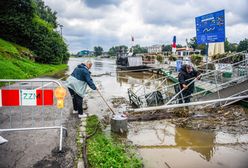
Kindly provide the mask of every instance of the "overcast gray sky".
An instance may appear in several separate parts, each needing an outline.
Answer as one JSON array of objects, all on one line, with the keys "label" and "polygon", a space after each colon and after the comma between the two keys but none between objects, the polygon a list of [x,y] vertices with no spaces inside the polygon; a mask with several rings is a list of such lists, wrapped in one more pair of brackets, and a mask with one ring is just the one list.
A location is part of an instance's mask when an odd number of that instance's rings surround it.
[{"label": "overcast gray sky", "polygon": [[248,0],[44,0],[46,5],[52,8],[52,10],[57,11],[58,22],[63,25],[63,35],[69,47],[70,52],[75,53],[83,49],[93,50],[93,46],[102,46],[106,52],[111,47],[115,45],[131,45],[131,36],[134,36],[135,44],[139,44],[142,46],[147,46],[155,44],[171,44],[173,35],[177,35],[177,42],[185,46],[185,38],[189,39],[195,36],[195,17],[220,10],[225,9],[226,32],[226,36],[230,42],[238,42],[248,37]]}]

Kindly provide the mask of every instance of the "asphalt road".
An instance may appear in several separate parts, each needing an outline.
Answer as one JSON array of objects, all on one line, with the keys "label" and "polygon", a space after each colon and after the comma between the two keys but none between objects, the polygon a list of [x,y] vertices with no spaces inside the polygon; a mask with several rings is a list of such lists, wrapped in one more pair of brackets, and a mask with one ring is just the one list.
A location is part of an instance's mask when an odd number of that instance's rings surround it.
[{"label": "asphalt road", "polygon": [[[62,110],[63,114],[63,126],[67,128],[67,136],[64,140],[62,153],[58,153],[59,141],[59,130],[57,129],[40,130],[26,131],[22,131],[0,132],[0,136],[1,136],[8,140],[8,142],[4,144],[0,145],[0,168],[16,168],[38,167],[42,168],[47,167],[74,167],[74,160],[77,154],[76,147],[76,128],[79,121],[76,115],[71,115],[72,107],[71,100],[70,96],[66,96],[65,101],[65,106]],[[28,128],[32,127],[53,126],[60,125],[60,111],[55,107],[44,106],[46,107],[4,107],[0,108],[0,128],[19,128],[24,127]],[[10,115],[11,117],[11,123],[10,120]]]}]

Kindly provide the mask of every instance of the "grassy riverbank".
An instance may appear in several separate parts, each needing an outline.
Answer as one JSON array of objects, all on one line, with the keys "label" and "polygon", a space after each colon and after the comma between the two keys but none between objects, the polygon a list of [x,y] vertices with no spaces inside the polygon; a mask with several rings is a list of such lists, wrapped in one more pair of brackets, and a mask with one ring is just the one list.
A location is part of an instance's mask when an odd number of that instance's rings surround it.
[{"label": "grassy riverbank", "polygon": [[40,64],[33,61],[35,56],[32,52],[32,51],[28,50],[28,49],[13,43],[8,42],[0,38],[0,79],[24,79],[36,77],[44,75],[50,75],[66,69],[67,68],[67,64],[56,65],[44,64]]},{"label": "grassy riverbank", "polygon": [[[90,166],[95,168],[110,167],[115,168],[119,167],[132,168],[138,168],[142,167],[142,162],[136,155],[133,151],[131,147],[117,142],[110,137],[107,137],[101,129],[99,129],[95,135],[89,139],[87,141],[87,145],[88,159]],[[98,116],[91,116],[87,118],[86,131],[88,136],[89,135],[93,133],[99,121],[97,117]]]}]

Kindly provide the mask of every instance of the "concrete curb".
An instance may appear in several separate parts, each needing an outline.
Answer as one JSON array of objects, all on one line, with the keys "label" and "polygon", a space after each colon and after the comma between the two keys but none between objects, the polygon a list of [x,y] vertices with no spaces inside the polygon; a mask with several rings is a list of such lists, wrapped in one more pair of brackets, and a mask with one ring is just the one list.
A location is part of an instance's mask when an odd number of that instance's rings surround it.
[{"label": "concrete curb", "polygon": [[[86,136],[86,119],[88,118],[84,117],[86,118],[81,118],[81,120],[79,128],[79,133],[81,138],[80,139],[80,144],[83,145],[84,139],[82,138]],[[84,168],[84,163],[83,158],[79,158],[77,166],[77,168]]]}]

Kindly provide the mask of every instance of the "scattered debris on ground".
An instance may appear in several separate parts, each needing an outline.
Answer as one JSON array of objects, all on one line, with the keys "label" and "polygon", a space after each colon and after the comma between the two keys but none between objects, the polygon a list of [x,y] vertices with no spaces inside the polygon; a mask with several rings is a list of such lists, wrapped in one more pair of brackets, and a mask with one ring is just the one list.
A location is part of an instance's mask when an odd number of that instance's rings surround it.
[{"label": "scattered debris on ground", "polygon": [[203,130],[207,130],[226,131],[236,133],[248,133],[248,109],[242,107],[238,105],[228,106],[230,107],[220,108],[206,108],[199,110],[195,109],[183,108],[171,109],[155,111],[135,113],[129,113],[128,121],[146,121],[153,120],[168,119],[172,123],[180,127],[194,129]]},{"label": "scattered debris on ground", "polygon": [[227,131],[230,133],[248,133],[248,109],[246,109],[240,106],[236,105],[232,106],[231,106],[223,108],[212,108],[206,109],[205,108],[204,113],[198,114],[194,114],[194,113],[189,117],[181,118],[177,118],[171,119],[171,122],[178,126],[186,128],[196,129],[203,130],[210,130],[223,131],[223,132]]},{"label": "scattered debris on ground", "polygon": [[117,108],[123,105],[125,105],[125,107],[128,103],[129,105],[129,101],[127,100],[123,97],[114,97],[111,99],[111,103],[112,103],[114,108]]}]

